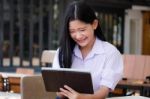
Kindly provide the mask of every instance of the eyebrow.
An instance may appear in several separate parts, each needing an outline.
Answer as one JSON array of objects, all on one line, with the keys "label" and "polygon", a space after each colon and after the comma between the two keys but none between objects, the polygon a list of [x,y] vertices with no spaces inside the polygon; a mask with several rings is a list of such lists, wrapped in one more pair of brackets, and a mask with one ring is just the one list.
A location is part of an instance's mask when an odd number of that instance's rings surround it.
[{"label": "eyebrow", "polygon": [[[85,25],[84,27],[76,28],[79,29],[83,29],[87,28]],[[68,30],[76,30],[74,29],[68,28],[70,29]]]}]

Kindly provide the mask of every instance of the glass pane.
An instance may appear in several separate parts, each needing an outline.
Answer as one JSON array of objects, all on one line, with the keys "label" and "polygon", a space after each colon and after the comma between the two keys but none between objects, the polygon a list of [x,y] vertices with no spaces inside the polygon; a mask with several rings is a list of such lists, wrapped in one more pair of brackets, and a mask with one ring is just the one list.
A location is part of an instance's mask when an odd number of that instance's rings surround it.
[{"label": "glass pane", "polygon": [[10,18],[9,14],[10,6],[8,0],[2,0],[4,1],[3,4],[4,4],[3,9],[4,10],[3,15],[3,22],[4,22],[3,26],[4,24],[3,29],[4,36],[3,47],[3,58],[4,56],[3,61],[3,65],[5,66],[9,66],[10,64],[9,52],[10,46],[9,34],[10,26]]},{"label": "glass pane", "polygon": [[122,34],[123,36],[122,29],[122,23],[123,25],[122,21],[123,19],[120,15],[119,16],[117,12],[115,13],[110,13],[106,12],[108,13],[102,12],[97,12],[97,15],[100,21],[100,26],[101,24],[102,31],[107,41],[113,44],[114,45],[121,51],[122,46],[123,48],[122,41]]}]

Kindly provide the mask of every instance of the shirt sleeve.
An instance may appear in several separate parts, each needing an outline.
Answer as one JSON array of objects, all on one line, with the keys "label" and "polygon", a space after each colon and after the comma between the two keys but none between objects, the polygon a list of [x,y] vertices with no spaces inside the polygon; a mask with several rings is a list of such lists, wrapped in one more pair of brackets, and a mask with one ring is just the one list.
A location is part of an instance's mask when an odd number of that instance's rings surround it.
[{"label": "shirt sleeve", "polygon": [[104,69],[102,73],[102,77],[101,81],[100,86],[102,85],[107,87],[111,89],[111,90],[115,90],[114,89],[119,81],[119,79],[120,81],[123,75],[123,61],[122,56],[118,50],[116,49],[117,50],[112,53],[106,56],[106,61]]},{"label": "shirt sleeve", "polygon": [[52,66],[52,68],[60,68],[58,54],[59,56],[59,49],[57,49],[56,54],[55,54]]}]

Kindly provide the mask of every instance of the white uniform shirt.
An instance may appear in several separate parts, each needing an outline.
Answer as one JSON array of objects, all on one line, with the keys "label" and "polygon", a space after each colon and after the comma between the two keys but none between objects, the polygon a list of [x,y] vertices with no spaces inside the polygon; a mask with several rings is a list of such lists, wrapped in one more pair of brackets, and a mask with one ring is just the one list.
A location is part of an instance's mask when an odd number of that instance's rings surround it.
[{"label": "white uniform shirt", "polygon": [[[88,55],[87,55],[85,59],[82,58],[82,55],[80,50],[78,46],[76,45],[73,52],[73,62],[71,68],[79,69],[83,69],[87,70],[91,72],[93,85],[94,92],[100,89],[101,85],[105,86],[113,90],[118,82],[122,77],[123,73],[123,64],[122,57],[119,51],[111,44],[107,42],[102,41],[97,38],[96,39],[92,49]],[[60,68],[59,62],[58,59],[58,51],[59,53],[58,49],[54,59],[53,66],[51,67],[56,68]]]}]

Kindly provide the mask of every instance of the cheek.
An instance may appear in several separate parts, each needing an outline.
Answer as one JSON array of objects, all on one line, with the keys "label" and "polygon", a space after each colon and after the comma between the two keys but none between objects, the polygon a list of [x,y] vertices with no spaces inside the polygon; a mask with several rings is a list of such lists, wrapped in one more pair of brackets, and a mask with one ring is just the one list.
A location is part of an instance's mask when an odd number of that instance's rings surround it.
[{"label": "cheek", "polygon": [[70,34],[70,37],[73,39],[76,37],[72,34]]},{"label": "cheek", "polygon": [[86,35],[90,37],[93,37],[94,33],[94,31],[88,31]]},{"label": "cheek", "polygon": [[87,30],[87,35],[89,36],[93,36],[94,34],[94,29],[92,27]]}]

